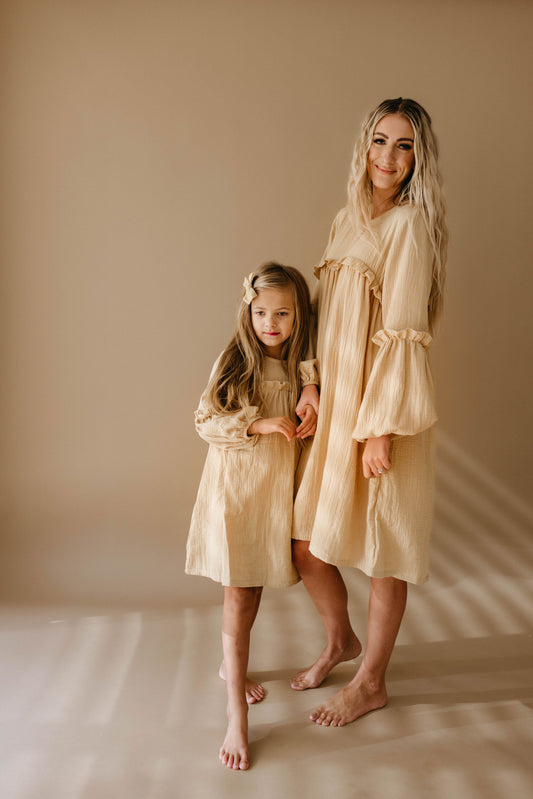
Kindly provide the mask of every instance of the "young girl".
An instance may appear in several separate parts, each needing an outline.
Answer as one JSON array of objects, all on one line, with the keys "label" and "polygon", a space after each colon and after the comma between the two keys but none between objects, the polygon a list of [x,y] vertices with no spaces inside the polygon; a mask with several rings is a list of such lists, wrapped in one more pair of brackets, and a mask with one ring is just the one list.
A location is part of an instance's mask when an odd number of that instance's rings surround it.
[{"label": "young girl", "polygon": [[301,409],[300,424],[296,421],[295,409],[301,386],[318,383],[314,361],[304,361],[308,345],[310,292],[302,275],[295,269],[270,262],[245,279],[234,337],[217,361],[195,416],[197,433],[210,445],[195,505],[187,547],[186,573],[210,577],[225,586],[222,628],[223,658],[220,674],[226,680],[228,697],[228,730],[218,757],[229,768],[244,770],[249,766],[247,706],[264,698],[263,687],[247,679],[250,632],[258,610],[263,586],[286,587],[300,580],[291,560],[291,536],[294,473],[300,449],[297,442],[315,433],[316,415],[311,405]]}]

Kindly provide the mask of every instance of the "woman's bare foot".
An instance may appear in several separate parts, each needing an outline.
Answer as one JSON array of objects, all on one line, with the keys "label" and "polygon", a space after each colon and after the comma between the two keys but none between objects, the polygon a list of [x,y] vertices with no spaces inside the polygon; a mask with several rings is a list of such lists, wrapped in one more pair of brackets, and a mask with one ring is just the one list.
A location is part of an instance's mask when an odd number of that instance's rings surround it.
[{"label": "woman's bare foot", "polygon": [[233,711],[228,710],[228,726],[225,739],[219,753],[219,758],[221,762],[229,768],[235,770],[247,770],[249,766],[248,729],[248,723],[247,719],[248,707],[246,706]]},{"label": "woman's bare foot", "polygon": [[[260,702],[265,698],[265,692],[264,687],[247,677],[245,685],[246,697],[247,704],[252,704]],[[224,662],[222,662],[219,671],[220,678],[224,680],[226,679],[225,668]]]},{"label": "woman's bare foot", "polygon": [[327,647],[312,666],[296,674],[289,682],[292,689],[302,691],[308,689],[319,687],[330,672],[335,666],[342,662],[354,659],[359,656],[362,650],[362,645],[354,632],[348,644],[342,648],[334,649]]},{"label": "woman's bare foot", "polygon": [[387,704],[388,699],[385,684],[376,684],[364,681],[365,680],[357,674],[348,685],[328,700],[310,715],[310,719],[319,725],[326,726],[340,727],[352,722],[365,714],[383,707]]}]

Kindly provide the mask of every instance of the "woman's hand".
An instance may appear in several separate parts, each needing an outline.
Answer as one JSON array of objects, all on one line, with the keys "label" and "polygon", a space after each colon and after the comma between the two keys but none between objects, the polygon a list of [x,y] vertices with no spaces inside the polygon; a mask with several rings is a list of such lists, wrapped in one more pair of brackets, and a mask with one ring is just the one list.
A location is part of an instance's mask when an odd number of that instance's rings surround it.
[{"label": "woman's hand", "polygon": [[277,417],[275,418],[260,419],[253,422],[249,427],[247,431],[248,435],[262,434],[266,435],[274,433],[280,433],[285,436],[289,443],[296,435],[296,423],[286,417]]},{"label": "woman's hand", "polygon": [[364,478],[379,477],[391,467],[391,462],[389,457],[391,440],[391,435],[385,435],[377,438],[371,438],[366,441],[365,447],[362,458]]},{"label": "woman's hand", "polygon": [[313,384],[310,384],[303,387],[296,409],[296,413],[299,418],[303,419],[304,406],[310,405],[314,410],[317,416],[319,412],[319,395],[317,386]]},{"label": "woman's hand", "polygon": [[299,438],[304,439],[315,434],[317,425],[317,414],[314,408],[310,405],[305,405],[301,410],[299,416],[301,423],[296,429],[296,436]]}]

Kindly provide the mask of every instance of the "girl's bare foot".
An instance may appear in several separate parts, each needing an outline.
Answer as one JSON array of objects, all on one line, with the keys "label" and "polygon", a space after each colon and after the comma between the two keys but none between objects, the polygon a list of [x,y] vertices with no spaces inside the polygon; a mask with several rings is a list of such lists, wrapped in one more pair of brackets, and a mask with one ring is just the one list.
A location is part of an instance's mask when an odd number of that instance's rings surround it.
[{"label": "girl's bare foot", "polygon": [[[264,687],[247,677],[245,685],[246,697],[247,704],[252,704],[260,702],[265,698],[265,692]],[[226,678],[224,662],[222,662],[219,671],[219,675],[224,681]]]},{"label": "girl's bare foot", "polygon": [[221,762],[229,768],[235,770],[247,770],[249,767],[248,724],[247,719],[248,707],[245,706],[232,713],[228,708],[228,726],[225,739],[219,753],[219,758]]},{"label": "girl's bare foot", "polygon": [[310,715],[310,719],[320,725],[338,727],[343,726],[374,710],[384,707],[388,699],[385,684],[379,685],[364,681],[358,674],[348,685],[328,700]]},{"label": "girl's bare foot", "polygon": [[354,632],[347,645],[334,649],[327,647],[312,666],[296,674],[290,681],[291,688],[302,691],[307,689],[319,687],[330,672],[335,666],[342,662],[353,659],[359,656],[362,650],[361,644]]}]

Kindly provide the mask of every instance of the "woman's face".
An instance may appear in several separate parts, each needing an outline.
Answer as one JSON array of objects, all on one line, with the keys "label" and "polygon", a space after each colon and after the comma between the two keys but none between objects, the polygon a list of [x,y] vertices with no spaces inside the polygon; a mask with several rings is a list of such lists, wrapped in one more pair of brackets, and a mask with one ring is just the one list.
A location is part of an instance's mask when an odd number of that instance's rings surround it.
[{"label": "woman's face", "polygon": [[397,113],[386,115],[376,125],[367,159],[367,171],[374,188],[374,194],[378,193],[385,197],[394,197],[409,178],[415,164],[414,149],[414,134],[412,126],[408,119]]}]

